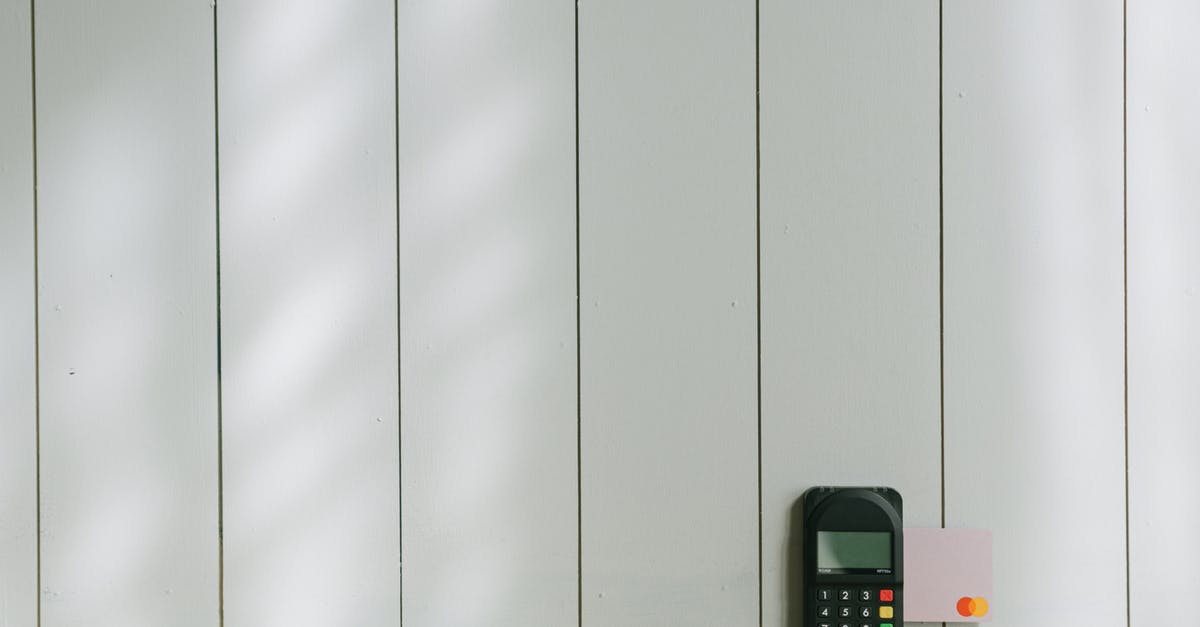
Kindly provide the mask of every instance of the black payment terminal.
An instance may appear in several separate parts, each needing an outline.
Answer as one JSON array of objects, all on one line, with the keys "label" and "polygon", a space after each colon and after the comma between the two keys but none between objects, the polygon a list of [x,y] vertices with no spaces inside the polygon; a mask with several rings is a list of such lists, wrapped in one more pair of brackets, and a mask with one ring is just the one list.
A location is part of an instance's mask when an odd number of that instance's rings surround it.
[{"label": "black payment terminal", "polygon": [[895,489],[880,487],[815,487],[804,493],[803,587],[805,627],[903,627],[903,551],[902,498]]}]

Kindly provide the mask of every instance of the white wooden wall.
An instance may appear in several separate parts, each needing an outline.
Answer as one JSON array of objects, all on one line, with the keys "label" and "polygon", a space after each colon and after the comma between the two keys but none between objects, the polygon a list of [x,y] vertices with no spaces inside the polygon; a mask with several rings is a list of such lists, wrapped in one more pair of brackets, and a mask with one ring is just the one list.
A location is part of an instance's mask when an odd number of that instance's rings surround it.
[{"label": "white wooden wall", "polygon": [[943,16],[943,224],[945,517],[948,524],[994,529],[996,618],[1001,624],[1056,625],[1126,625],[1123,282],[1122,3],[1118,0],[1008,0],[1002,3],[946,3]]},{"label": "white wooden wall", "polygon": [[811,484],[893,484],[904,494],[909,526],[980,526],[996,532],[996,627],[1158,627],[1179,618],[1171,602],[1198,587],[1200,509],[1190,479],[1200,476],[1200,186],[1200,8],[1185,0],[835,0],[681,1],[312,0],[12,0],[0,11],[0,626],[630,626],[798,627],[788,598],[794,501]]},{"label": "white wooden wall", "polygon": [[219,558],[218,513],[218,325],[216,295],[212,14],[195,3],[124,0],[104,4],[48,2],[34,4],[34,47],[37,108],[36,175],[39,391],[40,616],[42,625],[207,625],[218,609]]},{"label": "white wooden wall", "polygon": [[35,278],[35,241],[33,199],[32,36],[30,7],[26,4],[6,3],[0,5],[0,110],[0,626],[33,625],[37,620],[38,555],[37,394]]},{"label": "white wooden wall", "polygon": [[714,2],[697,11],[690,0],[620,0],[579,5],[580,457],[581,623],[588,625],[750,625],[758,622],[756,366],[754,13],[752,3]]},{"label": "white wooden wall", "polygon": [[768,0],[761,3],[761,284],[763,625],[799,627],[798,607],[782,604],[799,564],[788,562],[788,547],[798,524],[790,509],[809,485],[892,485],[904,496],[905,523],[911,526],[939,526],[942,512],[939,401],[938,6],[934,0],[883,4],[869,0],[802,2]]},{"label": "white wooden wall", "polygon": [[1196,34],[1200,26],[1200,4],[1183,0],[1151,0],[1130,4],[1128,18],[1127,148],[1128,164],[1128,363],[1130,576],[1132,624],[1165,625],[1176,619],[1158,600],[1200,589],[1200,535],[1200,506],[1193,483],[1200,474],[1200,458],[1194,451],[1200,444],[1200,245],[1200,116],[1200,47]]}]

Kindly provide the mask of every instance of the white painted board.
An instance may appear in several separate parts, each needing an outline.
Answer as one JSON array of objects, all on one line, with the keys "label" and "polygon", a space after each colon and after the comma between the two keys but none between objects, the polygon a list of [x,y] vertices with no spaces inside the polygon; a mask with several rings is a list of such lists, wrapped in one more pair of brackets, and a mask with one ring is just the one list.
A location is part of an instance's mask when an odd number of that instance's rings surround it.
[{"label": "white painted board", "polygon": [[215,198],[211,9],[206,3],[127,0],[102,3],[39,2],[36,6],[40,318],[41,624],[58,627],[216,626],[218,622],[217,405]]},{"label": "white painted board", "polygon": [[1200,588],[1200,502],[1196,498],[1195,482],[1200,476],[1200,271],[1200,119],[1200,42],[1200,4],[1181,0],[1150,0],[1128,4],[1128,307],[1130,587],[1131,626],[1142,627],[1171,624],[1180,618],[1167,599],[1186,598]]},{"label": "white painted board", "polygon": [[586,626],[619,625],[623,627],[673,625],[740,627],[759,624],[758,585],[756,374],[754,8],[753,3],[620,0],[579,5],[579,49],[581,348],[582,623]]},{"label": "white painted board", "polygon": [[763,625],[799,627],[797,525],[791,510],[804,490],[815,485],[888,485],[902,493],[906,526],[939,527],[941,512],[938,291],[938,3],[934,0],[901,3],[765,0],[761,5],[761,191],[762,359]]},{"label": "white painted board", "polygon": [[37,549],[36,370],[34,237],[32,80],[30,4],[26,3],[6,3],[0,6],[0,107],[0,626],[35,625],[37,610]]},{"label": "white painted board", "polygon": [[1118,0],[1000,0],[944,4],[944,220],[946,525],[978,527],[994,531],[995,598],[991,602],[994,627],[1046,627],[1084,624],[1106,627],[1126,626],[1125,566],[1122,137],[1122,3]]},{"label": "white painted board", "polygon": [[398,393],[393,3],[387,0],[332,1],[225,1],[218,6],[220,205],[224,490],[224,625],[228,627],[396,625],[400,612]]},{"label": "white painted board", "polygon": [[401,288],[403,611],[405,626],[560,627],[578,622],[575,203],[574,4],[548,0],[525,0],[484,4],[468,0],[405,0],[398,4],[399,156]]}]

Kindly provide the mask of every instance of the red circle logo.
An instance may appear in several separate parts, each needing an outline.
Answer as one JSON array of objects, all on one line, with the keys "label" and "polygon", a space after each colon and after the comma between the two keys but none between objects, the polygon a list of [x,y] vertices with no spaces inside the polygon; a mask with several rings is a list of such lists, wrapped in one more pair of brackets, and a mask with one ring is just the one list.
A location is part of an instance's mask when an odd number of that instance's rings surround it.
[{"label": "red circle logo", "polygon": [[962,597],[957,601],[956,608],[959,614],[964,617],[981,617],[987,614],[989,608],[987,600],[981,597]]}]

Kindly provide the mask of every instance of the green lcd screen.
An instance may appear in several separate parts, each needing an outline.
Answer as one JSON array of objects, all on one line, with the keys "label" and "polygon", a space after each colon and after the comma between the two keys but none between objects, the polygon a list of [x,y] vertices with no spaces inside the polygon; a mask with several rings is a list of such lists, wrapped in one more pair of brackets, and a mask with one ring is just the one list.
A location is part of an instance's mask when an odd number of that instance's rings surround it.
[{"label": "green lcd screen", "polygon": [[817,566],[818,570],[859,569],[892,569],[892,534],[888,532],[837,532],[817,531]]}]

